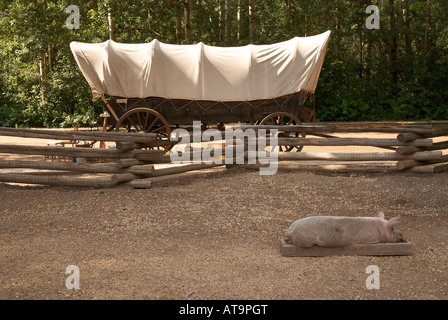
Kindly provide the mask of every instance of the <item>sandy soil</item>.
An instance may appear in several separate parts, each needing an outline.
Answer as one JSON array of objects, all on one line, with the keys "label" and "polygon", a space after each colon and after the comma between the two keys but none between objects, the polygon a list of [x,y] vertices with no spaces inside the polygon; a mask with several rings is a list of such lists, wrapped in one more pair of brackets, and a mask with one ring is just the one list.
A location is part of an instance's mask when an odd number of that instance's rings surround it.
[{"label": "sandy soil", "polygon": [[[381,174],[317,174],[301,172],[279,172],[272,176],[260,176],[257,171],[234,168],[205,176],[192,177],[146,190],[136,190],[121,186],[109,189],[70,188],[0,184],[0,299],[448,299],[448,173],[421,175],[405,173]],[[388,218],[398,216],[400,221],[396,228],[414,245],[414,254],[410,256],[373,257],[361,256],[342,257],[336,256],[314,258],[284,257],[279,252],[278,239],[285,231],[285,221],[316,215],[372,216],[382,209]],[[66,267],[76,265],[80,272],[80,290],[66,289]],[[366,289],[366,267],[376,265],[380,271],[380,289]]]}]

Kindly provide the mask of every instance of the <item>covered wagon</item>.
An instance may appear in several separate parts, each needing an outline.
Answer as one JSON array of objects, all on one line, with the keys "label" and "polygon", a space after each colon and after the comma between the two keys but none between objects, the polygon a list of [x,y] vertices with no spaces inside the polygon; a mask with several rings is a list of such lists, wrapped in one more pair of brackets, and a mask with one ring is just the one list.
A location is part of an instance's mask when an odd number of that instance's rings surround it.
[{"label": "covered wagon", "polygon": [[157,132],[161,139],[168,139],[172,128],[190,124],[195,120],[199,120],[204,124],[218,124],[218,128],[223,128],[223,123],[246,122],[261,124],[297,124],[301,121],[311,121],[314,111],[304,107],[307,97],[314,94],[325,55],[330,33],[328,32],[308,37],[296,37],[290,40],[270,45],[250,45],[238,47],[215,47],[199,43],[191,45],[180,45],[166,44],[156,40],[141,44],[131,44],[117,43],[111,40],[100,43],[88,43],[72,42],[70,46],[76,61],[91,88],[94,100],[101,99],[108,116],[102,118],[99,124],[110,130],[124,130],[142,132]]}]

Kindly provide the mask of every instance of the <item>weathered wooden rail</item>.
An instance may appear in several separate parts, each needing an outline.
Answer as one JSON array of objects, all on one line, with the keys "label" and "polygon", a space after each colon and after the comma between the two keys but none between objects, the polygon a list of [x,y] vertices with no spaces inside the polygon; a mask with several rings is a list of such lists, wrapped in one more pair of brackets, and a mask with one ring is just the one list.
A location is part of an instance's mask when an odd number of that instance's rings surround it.
[{"label": "weathered wooden rail", "polygon": [[[0,144],[0,183],[4,182],[81,187],[112,187],[122,183],[133,188],[148,188],[160,182],[185,177],[211,168],[224,167],[224,162],[210,163],[195,163],[180,165],[170,164],[170,156],[159,150],[153,150],[157,147],[165,147],[177,143],[172,141],[160,141],[155,134],[141,133],[55,130],[0,128],[0,135],[7,136],[56,140],[105,141],[116,144],[105,148],[64,147],[51,145],[16,145]],[[267,133],[274,129],[284,131],[276,141],[279,146],[306,146],[301,152],[278,152],[278,170],[295,170],[336,172],[392,172],[405,171],[417,173],[434,173],[448,171],[448,130],[444,129],[434,129],[429,125],[384,125],[352,126],[344,124],[307,124],[292,126],[263,126],[241,125],[227,126],[226,129],[254,130],[257,134],[261,128]],[[397,134],[396,138],[392,139],[337,137],[341,133],[373,133]],[[366,146],[384,149],[377,152],[340,152],[346,146]],[[245,168],[258,168],[262,166],[259,152],[245,149],[246,160],[252,158],[259,159],[256,164],[243,163]],[[6,160],[1,154],[34,155],[42,155],[42,161],[23,159]],[[342,148],[337,152],[306,152],[308,146]],[[75,158],[108,159],[102,163],[82,162],[72,162]],[[192,161],[202,154],[202,150],[194,149],[189,155]],[[69,161],[43,161],[48,156],[69,159]],[[297,137],[287,137],[284,133],[296,133]],[[442,139],[447,137],[445,141],[434,142],[433,138]],[[226,148],[217,148],[223,156]],[[156,165],[164,163],[165,167]],[[270,137],[265,142],[270,143]],[[266,157],[272,156],[267,152]]]},{"label": "weathered wooden rail", "polygon": [[[278,146],[330,146],[335,147],[358,146],[385,148],[392,150],[391,152],[343,153],[307,152],[305,148],[302,152],[278,152],[278,168],[290,170],[304,170],[336,172],[392,172],[404,170],[416,173],[432,173],[448,171],[448,155],[444,154],[444,149],[448,153],[448,140],[434,143],[432,138],[448,137],[448,129],[433,129],[431,125],[406,125],[394,124],[393,126],[387,125],[350,126],[349,124],[330,125],[314,124],[307,124],[295,126],[288,126],[266,125],[262,126],[246,125],[235,125],[226,127],[230,129],[252,130],[257,131],[261,129],[266,131],[277,130],[291,134],[296,132],[298,136],[306,133],[307,138],[299,137],[278,137]],[[386,133],[390,134],[397,133],[397,139],[358,138],[343,138],[328,134],[345,133]],[[259,168],[262,164],[246,164],[247,168]],[[248,157],[254,157],[254,153],[248,152]],[[319,136],[319,138],[313,137],[308,136]]]},{"label": "weathered wooden rail", "polygon": [[[65,147],[53,142],[49,145],[22,145],[0,144],[0,154],[29,155],[39,155],[43,161],[20,159],[8,160],[0,159],[0,169],[7,169],[0,172],[0,182],[77,187],[112,187],[122,183],[135,188],[148,188],[152,185],[171,179],[178,179],[190,173],[223,165],[209,164],[204,163],[156,168],[156,164],[166,164],[170,162],[170,157],[161,150],[154,150],[150,148],[171,146],[177,143],[173,141],[165,141],[157,140],[157,135],[150,133],[141,133],[55,130],[0,128],[0,135],[27,138],[77,141],[102,141],[115,142],[108,148]],[[79,158],[90,159],[108,159],[101,163],[92,163],[87,161],[73,162]],[[44,161],[49,157],[56,158],[56,161]],[[192,158],[197,151],[190,153]],[[63,159],[69,161],[59,161]]]},{"label": "weathered wooden rail", "polygon": [[156,139],[156,134],[152,133],[132,133],[112,132],[90,131],[48,130],[50,129],[24,129],[0,127],[0,135],[5,136],[12,136],[24,138],[60,139],[75,140],[86,140],[107,141],[122,142],[145,143],[154,143]]}]

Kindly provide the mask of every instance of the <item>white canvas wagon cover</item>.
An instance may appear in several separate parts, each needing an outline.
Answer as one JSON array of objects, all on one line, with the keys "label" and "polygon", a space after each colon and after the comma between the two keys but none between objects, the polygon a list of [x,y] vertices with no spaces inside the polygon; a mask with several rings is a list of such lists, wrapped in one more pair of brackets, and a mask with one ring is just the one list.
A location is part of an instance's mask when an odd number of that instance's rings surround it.
[{"label": "white canvas wagon cover", "polygon": [[242,101],[274,98],[301,91],[314,93],[322,66],[330,34],[330,31],[318,35],[307,37],[296,37],[290,40],[270,45],[250,45],[238,47],[215,47],[200,43],[192,45],[177,45],[161,43],[157,40],[140,44],[124,44],[109,40],[102,43],[90,43],[72,42],[70,46],[75,59],[92,90],[94,101],[103,94],[131,98],[160,97],[170,99],[225,101]]}]

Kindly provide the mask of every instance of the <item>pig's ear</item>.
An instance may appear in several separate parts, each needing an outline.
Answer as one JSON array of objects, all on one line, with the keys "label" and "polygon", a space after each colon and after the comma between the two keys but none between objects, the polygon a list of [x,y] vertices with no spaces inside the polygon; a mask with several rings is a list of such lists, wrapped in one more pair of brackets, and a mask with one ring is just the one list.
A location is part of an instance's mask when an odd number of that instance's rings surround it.
[{"label": "pig's ear", "polygon": [[387,225],[389,229],[392,229],[393,228],[396,223],[397,225],[398,219],[398,217],[395,217],[389,220]]},{"label": "pig's ear", "polygon": [[376,217],[379,218],[380,218],[384,219],[385,217],[384,212],[382,211],[380,211],[378,212]]}]

